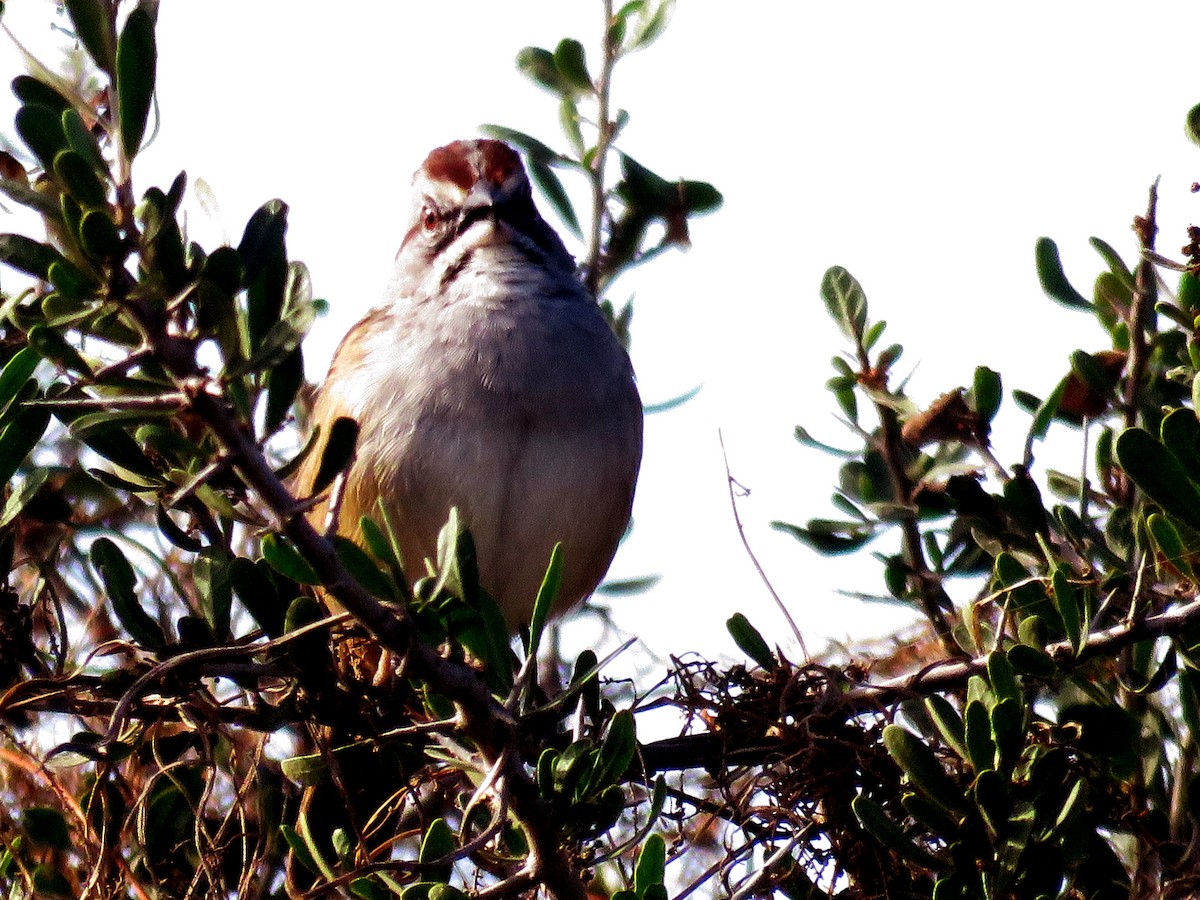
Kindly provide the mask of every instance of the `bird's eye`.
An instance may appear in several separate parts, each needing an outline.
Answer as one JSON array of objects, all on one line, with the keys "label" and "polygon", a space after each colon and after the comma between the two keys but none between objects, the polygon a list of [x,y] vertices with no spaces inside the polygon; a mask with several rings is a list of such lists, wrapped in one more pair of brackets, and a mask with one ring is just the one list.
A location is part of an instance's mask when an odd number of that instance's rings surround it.
[{"label": "bird's eye", "polygon": [[435,229],[440,221],[440,217],[436,210],[431,207],[427,206],[422,209],[421,218],[422,225],[426,231],[431,231]]}]

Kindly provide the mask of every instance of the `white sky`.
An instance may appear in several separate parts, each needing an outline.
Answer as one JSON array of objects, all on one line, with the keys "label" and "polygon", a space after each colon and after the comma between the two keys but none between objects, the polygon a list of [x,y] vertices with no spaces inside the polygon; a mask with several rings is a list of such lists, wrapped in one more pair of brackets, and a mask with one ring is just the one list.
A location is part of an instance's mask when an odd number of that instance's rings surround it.
[{"label": "white sky", "polygon": [[[844,265],[865,284],[873,314],[906,349],[900,372],[920,363],[909,389],[920,403],[969,380],[977,362],[1001,371],[1006,385],[1045,395],[1065,370],[1072,349],[1102,350],[1103,334],[1085,316],[1056,308],[1040,293],[1032,263],[1035,238],[1054,236],[1075,286],[1085,293],[1102,265],[1085,241],[1096,233],[1131,259],[1135,246],[1128,225],[1161,173],[1161,251],[1175,254],[1200,206],[1187,188],[1200,177],[1200,152],[1183,137],[1184,114],[1200,97],[1195,71],[1194,4],[1041,3],[967,4],[716,2],[682,2],[664,38],[618,70],[615,102],[633,114],[622,148],[660,174],[712,181],[727,198],[723,210],[694,224],[692,252],[662,257],[617,286],[637,295],[633,354],[644,399],[653,404],[702,383],[701,395],[682,408],[650,419],[633,534],[611,572],[618,578],[659,571],[664,580],[648,597],[613,602],[616,620],[661,653],[736,653],[723,621],[739,609],[785,649],[792,641],[741,547],[731,518],[717,433],[722,430],[734,475],[753,492],[738,505],[755,551],[815,649],[826,639],[879,634],[898,620],[892,609],[837,597],[836,587],[881,591],[878,567],[864,556],[825,560],[768,526],[773,518],[799,522],[828,513],[836,465],[790,437],[797,422],[831,443],[849,446],[823,386],[840,340],[818,297],[821,275],[830,264]],[[166,0],[159,21],[161,133],[134,168],[137,187],[166,186],[181,167],[210,184],[221,204],[223,226],[189,202],[191,234],[206,246],[237,239],[250,212],[274,196],[291,205],[289,251],[311,268],[316,292],[333,307],[306,345],[310,377],[320,378],[341,334],[379,298],[402,231],[410,175],[429,149],[492,122],[519,128],[559,146],[555,101],[517,75],[511,61],[519,48],[578,36],[593,50],[600,4],[591,0],[407,3],[276,0]],[[32,48],[47,43],[48,0],[11,0],[4,22]],[[1005,464],[1019,458],[1026,421],[1006,398],[996,450]],[[1057,466],[1077,466],[1079,437],[1058,428]],[[10,79],[22,66],[7,42],[0,42],[0,74]],[[4,97],[0,118],[11,135],[12,100]]]}]

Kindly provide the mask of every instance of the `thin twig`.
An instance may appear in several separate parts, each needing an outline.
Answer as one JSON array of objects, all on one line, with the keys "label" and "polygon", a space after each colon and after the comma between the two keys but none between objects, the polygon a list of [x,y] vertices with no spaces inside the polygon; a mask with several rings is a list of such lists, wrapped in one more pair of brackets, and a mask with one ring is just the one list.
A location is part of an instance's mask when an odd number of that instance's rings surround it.
[{"label": "thin twig", "polygon": [[790,612],[768,577],[749,543],[738,509],[734,487],[737,483],[731,473],[730,467],[722,432],[718,428],[718,437],[723,457],[731,510],[740,539],[746,553],[771,597],[788,623],[799,645],[806,664],[812,661],[802,634]]}]

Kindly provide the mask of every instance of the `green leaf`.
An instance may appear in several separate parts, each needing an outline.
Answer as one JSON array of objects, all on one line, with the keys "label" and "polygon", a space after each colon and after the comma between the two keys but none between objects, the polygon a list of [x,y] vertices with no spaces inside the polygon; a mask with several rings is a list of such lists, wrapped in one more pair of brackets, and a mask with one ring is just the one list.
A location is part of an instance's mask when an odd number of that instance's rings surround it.
[{"label": "green leaf", "polygon": [[879,843],[911,862],[929,869],[941,869],[945,864],[926,849],[914,843],[888,816],[878,803],[862,795],[857,795],[851,803],[851,808],[861,827]]},{"label": "green leaf", "polygon": [[53,170],[73,197],[81,206],[93,208],[104,206],[107,202],[106,189],[97,176],[92,165],[83,156],[70,149],[59,152],[54,158]]},{"label": "green leaf", "polygon": [[994,650],[988,656],[986,664],[989,682],[993,692],[999,700],[1010,698],[1017,701],[1021,700],[1021,693],[1013,669],[1004,650]]},{"label": "green leaf", "polygon": [[1002,398],[1002,384],[1000,374],[985,366],[980,366],[975,369],[972,394],[974,408],[981,421],[986,424],[991,423],[1001,404]]},{"label": "green leaf", "polygon": [[912,785],[936,805],[950,813],[965,810],[965,799],[962,792],[948,775],[932,751],[916,736],[902,727],[894,724],[884,727],[883,742],[889,754],[905,774]]},{"label": "green leaf", "polygon": [[199,596],[202,611],[214,636],[220,641],[229,639],[232,601],[232,585],[230,577],[230,558],[223,549],[207,547],[199,551],[193,565],[193,577]]},{"label": "green leaf", "polygon": [[72,21],[77,36],[97,66],[110,75],[114,75],[116,48],[116,38],[108,11],[108,4],[100,0],[63,0]]},{"label": "green leaf", "polygon": [[[427,866],[437,860],[451,856],[457,848],[454,833],[444,819],[439,817],[433,820],[427,828],[420,847],[418,861]],[[447,882],[451,876],[452,862],[435,868],[431,867],[423,871],[422,875],[430,881]]]},{"label": "green leaf", "polygon": [[554,54],[542,48],[529,46],[519,51],[516,57],[516,66],[519,71],[541,88],[559,96],[572,92],[572,85],[559,71]]},{"label": "green leaf", "polygon": [[1200,146],[1200,103],[1191,108],[1187,114],[1185,121],[1185,133],[1190,141]]},{"label": "green leaf", "polygon": [[20,466],[40,440],[49,424],[50,416],[49,412],[43,408],[27,408],[16,413],[0,433],[0,486],[9,483]]},{"label": "green leaf", "polygon": [[1069,283],[1063,270],[1058,248],[1055,242],[1047,237],[1042,237],[1037,240],[1035,247],[1035,258],[1038,277],[1044,292],[1052,299],[1069,308],[1091,310],[1092,304],[1085,298]]},{"label": "green leaf", "polygon": [[1020,643],[1008,648],[1007,653],[1009,661],[1016,672],[1028,676],[1046,679],[1053,678],[1057,672],[1057,666],[1053,659],[1046,653],[1026,643]]},{"label": "green leaf", "polygon": [[65,851],[73,847],[66,818],[60,810],[49,807],[29,807],[22,815],[22,826],[27,837],[33,844]]},{"label": "green leaf", "polygon": [[1115,448],[1117,458],[1121,466],[1138,487],[1167,513],[1179,519],[1192,529],[1200,530],[1200,491],[1188,475],[1178,457],[1146,431],[1137,427],[1124,430],[1116,440]]},{"label": "green leaf", "polygon": [[296,346],[281,362],[269,369],[266,375],[267,401],[264,419],[264,432],[271,435],[282,426],[304,381],[304,363],[301,349]]},{"label": "green leaf", "polygon": [[994,769],[987,769],[979,773],[972,788],[976,805],[979,809],[992,835],[999,835],[1004,833],[1006,821],[1012,809],[1012,805],[1006,780]]},{"label": "green leaf", "polygon": [[17,270],[47,281],[51,264],[60,261],[65,261],[58,251],[47,245],[18,234],[0,234],[0,261]]},{"label": "green leaf", "polygon": [[117,43],[115,58],[115,81],[117,93],[117,112],[121,145],[125,159],[132,160],[141,148],[155,89],[157,53],[153,19],[143,7],[139,6],[130,12]]},{"label": "green leaf", "polygon": [[102,537],[93,542],[89,551],[90,562],[100,577],[119,621],[129,634],[141,645],[152,651],[162,650],[166,643],[161,626],[141,606],[135,593],[136,577],[133,568],[118,546],[110,538]]},{"label": "green leaf", "polygon": [[229,580],[233,591],[268,637],[275,638],[283,635],[286,608],[264,563],[259,564],[242,557],[236,557],[229,564]]},{"label": "green leaf", "polygon": [[564,83],[580,93],[591,93],[593,89],[590,75],[588,71],[584,46],[577,40],[565,37],[557,46],[553,55],[554,64]]},{"label": "green leaf", "polygon": [[746,616],[739,612],[730,617],[726,623],[727,629],[737,645],[747,656],[764,669],[769,671],[775,668],[778,663],[772,651],[760,632],[751,624]]},{"label": "green leaf", "polygon": [[1120,377],[1120,373],[1110,373],[1093,355],[1077,349],[1070,355],[1071,370],[1094,392],[1104,398],[1111,399],[1113,395],[1113,391]]},{"label": "green leaf", "polygon": [[29,345],[44,358],[55,363],[64,369],[75,372],[89,379],[92,374],[90,368],[78,351],[65,340],[59,332],[39,323],[29,330],[27,337]]},{"label": "green leaf", "polygon": [[1076,655],[1082,652],[1087,636],[1085,617],[1080,595],[1062,567],[1056,567],[1052,573],[1051,580],[1055,606],[1061,617],[1067,637]]},{"label": "green leaf", "polygon": [[73,109],[64,109],[61,116],[62,130],[71,149],[90,166],[93,173],[102,179],[108,177],[108,170],[96,139],[88,129],[80,115]]},{"label": "green leaf", "polygon": [[616,713],[610,721],[607,733],[601,746],[597,763],[590,780],[590,793],[597,794],[613,784],[617,784],[627,773],[636,753],[637,746],[634,717],[630,710],[621,710]]},{"label": "green leaf", "polygon": [[647,3],[639,10],[640,14],[632,29],[626,34],[625,53],[634,52],[646,48],[658,39],[665,30],[674,10],[674,0],[660,0],[656,3]]},{"label": "green leaf", "polygon": [[967,703],[964,716],[964,731],[967,756],[973,770],[978,773],[994,768],[996,764],[996,747],[992,733],[990,719],[986,704],[979,700],[972,700]]},{"label": "green leaf", "polygon": [[22,348],[13,355],[0,372],[0,411],[7,411],[9,405],[32,376],[42,357],[32,348],[27,346]]},{"label": "green leaf", "polygon": [[263,537],[260,547],[263,557],[271,567],[286,577],[298,583],[312,586],[320,584],[320,579],[309,563],[294,546],[285,538],[273,532]]},{"label": "green leaf", "polygon": [[559,107],[559,118],[560,126],[572,149],[577,156],[582,156],[584,152],[584,142],[580,122],[580,115],[577,104],[574,98],[570,96],[562,96]]},{"label": "green leaf", "polygon": [[63,130],[60,111],[35,103],[23,106],[17,112],[14,120],[17,133],[39,162],[44,171],[52,174],[54,159],[59,152],[68,149],[67,137]]},{"label": "green leaf", "polygon": [[363,589],[378,599],[387,600],[397,599],[397,592],[395,587],[387,576],[381,572],[376,564],[364,550],[348,538],[339,535],[332,538],[336,553],[343,565]]},{"label": "green leaf", "polygon": [[934,693],[925,699],[925,709],[945,744],[957,753],[960,757],[965,759],[967,755],[964,726],[962,718],[946,698]]},{"label": "green leaf", "polygon": [[39,105],[47,107],[59,114],[71,107],[71,102],[59,91],[53,86],[31,75],[23,74],[17,76],[11,83],[12,92],[21,103],[26,106]]},{"label": "green leaf", "polygon": [[1035,411],[1026,442],[1026,456],[1029,456],[1029,449],[1035,441],[1044,439],[1051,423],[1056,415],[1069,381],[1068,377],[1063,377],[1050,395]]},{"label": "green leaf", "polygon": [[[19,488],[9,494],[0,513],[0,528],[6,526],[16,518],[30,501],[34,498],[44,485],[49,475],[49,470],[42,468],[36,468],[25,477]],[[11,567],[7,568],[0,567],[0,575],[6,575]]]},{"label": "green leaf", "polygon": [[322,491],[332,483],[336,477],[349,467],[353,460],[359,432],[359,423],[350,417],[337,417],[330,427],[329,435],[323,448],[320,462],[313,483],[309,489],[311,494],[316,494]]},{"label": "green leaf", "polygon": [[531,656],[537,654],[543,632],[559,590],[563,565],[563,551],[561,542],[557,542],[552,549],[550,560],[536,597],[529,628],[529,637],[526,653]]},{"label": "green leaf", "polygon": [[251,357],[258,353],[271,329],[279,323],[283,309],[288,277],[286,242],[288,206],[280,200],[272,200],[260,207],[252,216],[245,229],[238,251],[244,270],[244,280],[246,285],[247,329]]},{"label": "green leaf", "polygon": [[647,837],[638,855],[634,875],[634,891],[643,898],[650,886],[663,884],[665,879],[666,850],[664,838],[655,832]]},{"label": "green leaf", "polygon": [[1021,699],[1013,697],[1004,697],[990,710],[991,733],[999,755],[998,765],[1006,771],[1011,767],[1019,754],[1024,741],[1024,707]]},{"label": "green leaf", "polygon": [[561,181],[548,164],[531,156],[528,161],[528,173],[532,182],[552,206],[556,214],[577,239],[582,237],[582,231],[572,204]]},{"label": "green leaf", "polygon": [[836,266],[828,269],[823,277],[821,285],[821,294],[830,315],[843,333],[853,340],[858,341],[865,331],[867,316],[867,303],[861,284],[844,268]]},{"label": "green leaf", "polygon": [[105,262],[117,259],[121,256],[124,248],[119,232],[106,211],[97,209],[88,211],[84,214],[79,227],[81,244],[84,251],[90,258],[98,261]]}]

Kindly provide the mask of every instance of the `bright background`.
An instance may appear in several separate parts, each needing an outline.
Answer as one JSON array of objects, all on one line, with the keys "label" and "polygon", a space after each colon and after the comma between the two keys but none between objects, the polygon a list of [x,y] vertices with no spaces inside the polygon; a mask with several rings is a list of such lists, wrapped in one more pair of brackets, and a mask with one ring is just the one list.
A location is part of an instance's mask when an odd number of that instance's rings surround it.
[{"label": "bright background", "polygon": [[[1183,138],[1184,113],[1199,99],[1193,3],[1041,3],[795,3],[682,3],[662,40],[618,69],[614,100],[633,114],[621,147],[662,176],[709,180],[725,194],[724,209],[694,223],[692,252],[669,254],[620,282],[615,300],[636,292],[633,355],[644,399],[653,404],[703,384],[690,404],[650,419],[633,535],[618,555],[612,576],[663,574],[650,595],[612,602],[614,619],[659,653],[737,654],[722,623],[739,609],[795,657],[792,638],[742,548],[732,519],[718,432],[723,434],[733,475],[752,492],[738,502],[748,539],[815,651],[827,640],[881,634],[904,619],[894,609],[840,597],[836,589],[882,590],[878,567],[866,556],[826,560],[769,527],[772,518],[799,522],[828,513],[836,464],[791,439],[798,422],[829,443],[851,445],[822,386],[841,341],[818,296],[821,275],[830,264],[844,265],[864,283],[875,319],[889,320],[888,338],[907,347],[899,369],[919,403],[969,381],[976,363],[1000,370],[1006,383],[1044,396],[1065,370],[1072,349],[1102,350],[1105,336],[1086,316],[1057,308],[1041,294],[1032,263],[1038,235],[1058,240],[1069,276],[1084,294],[1102,265],[1085,241],[1098,234],[1133,261],[1132,215],[1144,212],[1148,185],[1161,173],[1160,250],[1173,255],[1200,206],[1188,188],[1200,175],[1200,152]],[[168,184],[181,167],[210,185],[222,210],[216,221],[189,195],[189,231],[205,246],[237,240],[251,211],[274,196],[290,203],[289,253],[310,265],[317,293],[332,305],[306,345],[310,377],[320,379],[339,338],[379,297],[402,233],[410,175],[428,150],[490,122],[515,127],[559,146],[555,100],[516,74],[512,59],[522,46],[578,37],[596,58],[599,0],[405,3],[280,0],[163,2],[159,22],[161,131],[134,167],[137,188]],[[12,0],[3,21],[34,53],[54,61],[49,0]],[[1006,398],[995,442],[1002,463],[1019,459],[1026,421]],[[1078,467],[1079,436],[1052,430],[1058,467]],[[9,79],[24,68],[10,41],[0,39],[0,74]],[[586,643],[593,619],[569,624],[568,636]],[[4,96],[0,122],[10,123],[15,102]],[[24,227],[0,212],[0,231]]]}]

